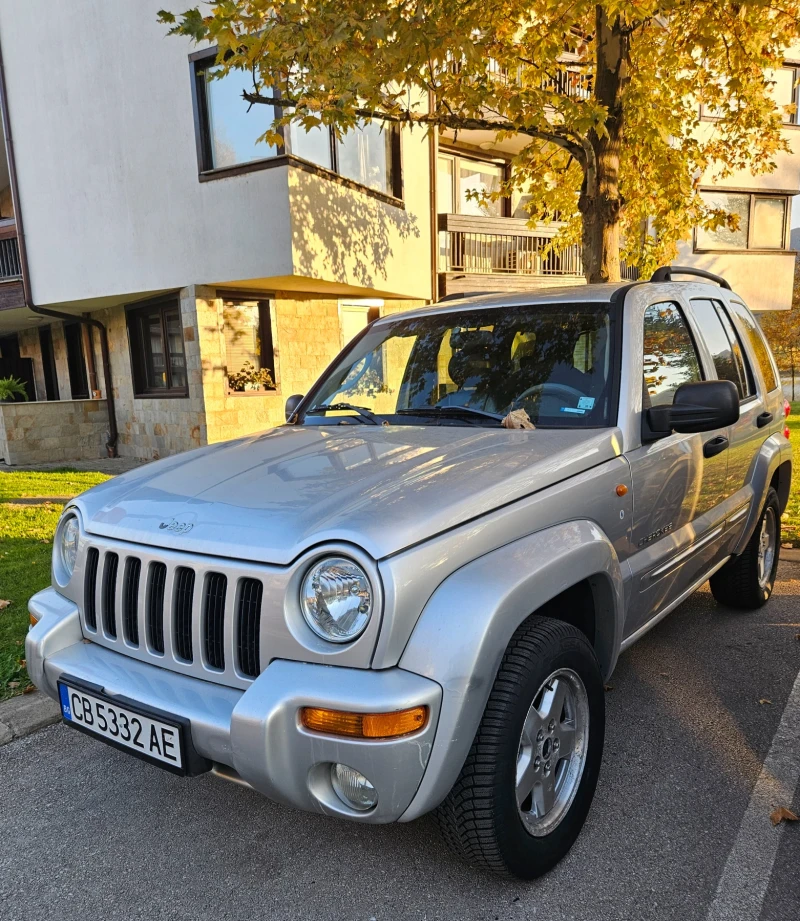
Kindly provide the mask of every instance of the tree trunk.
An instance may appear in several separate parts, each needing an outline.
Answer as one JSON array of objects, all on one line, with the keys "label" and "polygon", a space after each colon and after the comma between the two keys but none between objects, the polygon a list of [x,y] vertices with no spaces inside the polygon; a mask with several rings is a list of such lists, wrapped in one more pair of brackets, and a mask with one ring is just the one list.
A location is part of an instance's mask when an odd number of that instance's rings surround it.
[{"label": "tree trunk", "polygon": [[610,23],[603,7],[598,5],[596,9],[596,57],[595,98],[607,108],[606,133],[601,136],[592,130],[588,138],[593,151],[596,173],[594,181],[590,181],[588,169],[579,201],[583,224],[582,239],[583,268],[588,283],[620,281],[620,233],[619,226],[622,203],[619,192],[619,165],[623,134],[622,92],[628,80],[629,37],[619,16]]}]

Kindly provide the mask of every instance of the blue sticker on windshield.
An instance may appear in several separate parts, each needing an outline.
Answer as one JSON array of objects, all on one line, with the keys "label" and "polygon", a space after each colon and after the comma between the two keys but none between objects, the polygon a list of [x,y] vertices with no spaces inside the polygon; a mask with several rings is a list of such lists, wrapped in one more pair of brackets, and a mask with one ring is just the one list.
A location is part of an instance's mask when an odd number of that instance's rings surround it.
[{"label": "blue sticker on windshield", "polygon": [[584,396],[579,398],[578,403],[578,408],[584,410],[591,410],[594,406],[595,402],[595,398],[589,397]]},{"label": "blue sticker on windshield", "polygon": [[561,412],[575,414],[585,414],[586,410],[582,408],[562,407],[560,409]]}]

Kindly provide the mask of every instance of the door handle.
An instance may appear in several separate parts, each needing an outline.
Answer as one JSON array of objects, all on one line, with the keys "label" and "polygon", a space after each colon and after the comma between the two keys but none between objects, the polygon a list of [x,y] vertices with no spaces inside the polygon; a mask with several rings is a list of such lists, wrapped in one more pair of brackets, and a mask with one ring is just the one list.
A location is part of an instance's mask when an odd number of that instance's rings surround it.
[{"label": "door handle", "polygon": [[773,421],[773,415],[771,412],[765,411],[757,417],[756,421],[759,428],[763,427],[769,424]]},{"label": "door handle", "polygon": [[729,441],[727,437],[723,436],[718,436],[706,442],[703,447],[703,453],[705,458],[710,458],[719,454],[729,446]]}]

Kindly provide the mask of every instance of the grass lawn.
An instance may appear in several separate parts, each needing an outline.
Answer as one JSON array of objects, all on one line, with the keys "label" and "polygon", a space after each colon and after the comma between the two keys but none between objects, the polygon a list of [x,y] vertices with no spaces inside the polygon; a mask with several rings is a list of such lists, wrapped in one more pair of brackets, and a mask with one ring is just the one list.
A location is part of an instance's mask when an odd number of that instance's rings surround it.
[{"label": "grass lawn", "polygon": [[35,592],[50,584],[50,563],[53,534],[61,513],[60,504],[49,504],[38,506],[16,506],[2,503],[9,498],[44,496],[72,496],[108,479],[107,475],[64,469],[37,473],[25,471],[0,472],[0,602],[11,601],[0,609],[0,699],[21,693],[30,685],[24,665],[24,640],[28,625],[27,601]]}]

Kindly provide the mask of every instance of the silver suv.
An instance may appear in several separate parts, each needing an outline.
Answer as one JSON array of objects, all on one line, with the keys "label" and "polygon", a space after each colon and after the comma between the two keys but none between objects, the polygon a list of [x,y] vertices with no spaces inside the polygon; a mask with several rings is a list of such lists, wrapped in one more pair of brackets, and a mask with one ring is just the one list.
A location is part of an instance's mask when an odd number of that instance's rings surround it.
[{"label": "silver suv", "polygon": [[525,294],[462,299],[375,321],[341,353],[307,396],[288,399],[286,426],[151,464],[92,489],[68,504],[56,532],[51,587],[31,598],[26,663],[36,685],[60,701],[66,724],[177,774],[211,771],[290,805],[364,823],[407,822],[432,810],[448,844],[474,865],[529,879],[551,868],[568,851],[587,817],[600,770],[604,738],[604,685],[622,652],[708,580],[722,608],[756,609],[770,597],[779,556],[779,521],[790,490],[791,465],[778,373],[752,313],[722,278],[678,283],[666,267],[648,283],[562,288]]}]

